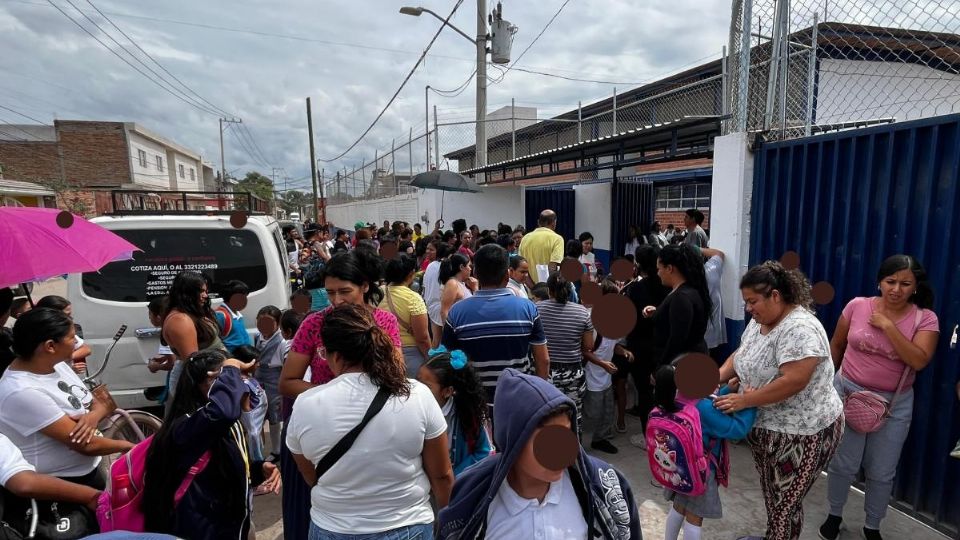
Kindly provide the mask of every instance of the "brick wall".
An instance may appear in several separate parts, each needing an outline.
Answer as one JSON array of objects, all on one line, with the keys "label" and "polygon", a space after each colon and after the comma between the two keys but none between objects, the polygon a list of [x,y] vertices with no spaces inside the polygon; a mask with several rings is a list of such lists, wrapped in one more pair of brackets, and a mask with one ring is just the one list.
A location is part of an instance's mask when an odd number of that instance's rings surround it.
[{"label": "brick wall", "polygon": [[3,176],[8,179],[38,183],[58,179],[60,175],[60,169],[57,146],[55,142],[26,141],[22,142],[14,141],[1,141],[0,146],[0,164],[3,168]]},{"label": "brick wall", "polygon": [[[659,211],[655,212],[655,220],[660,222],[662,230],[666,230],[667,225],[672,224],[680,230],[685,230],[683,223],[683,219],[685,215],[685,210],[681,211]],[[702,228],[709,230],[710,211],[709,209],[700,210],[705,214],[705,219]]]},{"label": "brick wall", "polygon": [[65,178],[69,184],[86,187],[118,187],[131,182],[131,161],[126,140],[124,124],[119,122],[102,122],[64,121],[56,120],[55,125],[63,158]]}]

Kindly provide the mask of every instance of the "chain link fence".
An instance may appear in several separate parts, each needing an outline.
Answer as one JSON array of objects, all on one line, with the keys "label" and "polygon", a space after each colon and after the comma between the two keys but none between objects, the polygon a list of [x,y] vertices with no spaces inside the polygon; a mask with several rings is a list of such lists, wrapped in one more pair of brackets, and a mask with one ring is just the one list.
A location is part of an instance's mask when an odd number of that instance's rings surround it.
[{"label": "chain link fence", "polygon": [[872,121],[902,121],[960,112],[960,6],[951,0],[734,0],[729,40],[727,94],[732,117],[725,125],[725,131],[763,132],[768,139],[788,139],[824,130]]}]

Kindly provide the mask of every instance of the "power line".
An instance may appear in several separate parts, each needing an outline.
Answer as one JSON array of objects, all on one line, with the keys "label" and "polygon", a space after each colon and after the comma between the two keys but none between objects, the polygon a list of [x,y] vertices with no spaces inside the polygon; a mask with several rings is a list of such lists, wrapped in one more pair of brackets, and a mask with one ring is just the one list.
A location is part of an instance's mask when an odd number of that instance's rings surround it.
[{"label": "power line", "polygon": [[72,17],[51,0],[47,0],[49,4],[55,8],[78,27],[90,36],[106,49],[133,69],[165,91],[169,93],[176,98],[204,112],[218,116],[220,114],[208,109],[200,106],[192,101],[188,101],[165,86],[161,84],[141,70],[124,57],[111,48],[78,21]]},{"label": "power line", "polygon": [[477,71],[474,70],[464,83],[463,83],[454,90],[443,90],[437,89],[433,87],[429,87],[429,89],[438,95],[445,97],[456,97],[463,93],[463,92],[476,75]]},{"label": "power line", "polygon": [[42,125],[47,125],[45,122],[15,110],[2,105],[0,105],[0,109],[3,109],[38,123]]},{"label": "power line", "polygon": [[369,133],[390,107],[411,78],[424,59],[427,53],[438,38],[444,28],[460,6],[464,0],[458,0],[451,12],[437,31],[415,64],[391,98],[367,129],[362,133],[360,137],[343,152],[339,155],[333,158],[319,160],[327,163],[340,159],[358,145],[363,139]]},{"label": "power line", "polygon": [[161,64],[118,26],[90,0],[85,1],[102,17],[141,52],[163,71],[191,93],[205,103],[227,116],[233,116],[211,102],[195,91],[172,73]]},{"label": "power line", "polygon": [[565,0],[539,33],[534,39],[511,64],[511,65],[504,74],[504,76],[511,70],[513,65],[516,65],[533,46],[551,25],[570,1],[571,0]]},{"label": "power line", "polygon": [[266,167],[270,167],[270,165],[258,157],[256,153],[249,145],[242,135],[242,131],[238,129],[233,129],[233,124],[229,124],[224,131],[226,132],[233,133],[235,139],[242,148],[245,153],[251,158],[251,160],[260,165]]}]

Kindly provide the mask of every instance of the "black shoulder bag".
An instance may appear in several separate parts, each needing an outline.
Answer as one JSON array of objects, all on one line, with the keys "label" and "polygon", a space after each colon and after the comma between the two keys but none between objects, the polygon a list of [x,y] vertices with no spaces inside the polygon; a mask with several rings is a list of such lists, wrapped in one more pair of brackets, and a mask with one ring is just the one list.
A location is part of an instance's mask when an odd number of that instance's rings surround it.
[{"label": "black shoulder bag", "polygon": [[334,446],[318,463],[315,470],[316,476],[316,484],[320,479],[333,465],[337,463],[352,446],[362,431],[373,417],[380,412],[390,396],[389,392],[381,386],[366,412],[360,423],[340,439]]}]

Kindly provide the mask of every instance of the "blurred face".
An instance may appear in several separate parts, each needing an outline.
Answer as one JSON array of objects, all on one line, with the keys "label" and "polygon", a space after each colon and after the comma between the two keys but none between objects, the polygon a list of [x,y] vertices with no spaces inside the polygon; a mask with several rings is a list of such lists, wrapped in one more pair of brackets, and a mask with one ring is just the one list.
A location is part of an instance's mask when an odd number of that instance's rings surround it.
[{"label": "blurred face", "polygon": [[688,216],[685,214],[683,218],[684,225],[687,230],[692,230],[696,228],[696,222],[692,217]]},{"label": "blurred face", "polygon": [[529,265],[526,261],[522,261],[518,266],[516,270],[510,269],[510,274],[511,278],[520,283],[525,282],[529,276]]},{"label": "blurred face", "polygon": [[917,285],[915,276],[911,270],[905,269],[889,276],[884,277],[879,284],[880,292],[881,296],[885,302],[892,306],[898,307],[906,305],[917,289]]},{"label": "blurred face", "polygon": [[523,233],[518,231],[513,233],[512,238],[514,242],[518,245],[519,245],[523,237]]},{"label": "blurred face", "polygon": [[770,296],[766,296],[753,290],[752,288],[748,287],[741,290],[747,311],[758,324],[769,325],[777,321],[783,314],[786,306],[779,291],[775,290],[771,292]]},{"label": "blurred face", "polygon": [[586,254],[592,252],[593,243],[593,239],[589,239],[582,242],[582,249],[584,254]]},{"label": "blurred face", "polygon": [[659,223],[654,223],[652,226],[652,228],[653,232],[658,233],[661,231],[661,228]]},{"label": "blurred face", "polygon": [[278,329],[279,325],[276,319],[268,315],[262,315],[257,317],[257,328],[258,330],[264,338],[269,338],[273,336]]},{"label": "blurred face", "polygon": [[228,300],[228,306],[235,311],[241,311],[247,307],[248,303],[248,295],[236,293],[231,296]]},{"label": "blurred face", "polygon": [[366,283],[361,287],[349,281],[345,281],[329,275],[325,280],[325,288],[328,294],[329,300],[333,306],[337,306],[347,303],[359,305],[364,305],[364,296],[370,287]]},{"label": "blurred face", "polygon": [[434,260],[436,257],[436,247],[432,244],[428,244],[427,249],[426,247],[425,255],[428,260]]},{"label": "blurred face", "polygon": [[453,387],[443,387],[437,377],[431,369],[424,365],[419,368],[417,379],[429,388],[440,406],[443,406],[453,394]]},{"label": "blurred face", "polygon": [[538,434],[544,427],[557,425],[569,429],[573,429],[570,420],[566,415],[559,415],[550,419],[542,426],[537,428],[533,433],[515,462],[514,469],[517,473],[534,479],[543,482],[555,482],[560,480],[563,475],[563,470],[555,471],[546,468],[537,461],[534,452],[534,443]]},{"label": "blurred face", "polygon": [[205,283],[202,288],[199,294],[198,299],[199,305],[202,307],[206,305],[209,299],[208,292],[208,287]]},{"label": "blurred face", "polygon": [[461,234],[461,242],[463,243],[467,243],[472,241],[473,235],[468,231],[465,232]]},{"label": "blurred face", "polygon": [[303,315],[307,314],[310,310],[312,303],[312,298],[307,296],[298,295],[293,297],[291,304],[292,304],[292,309],[297,313]]}]

